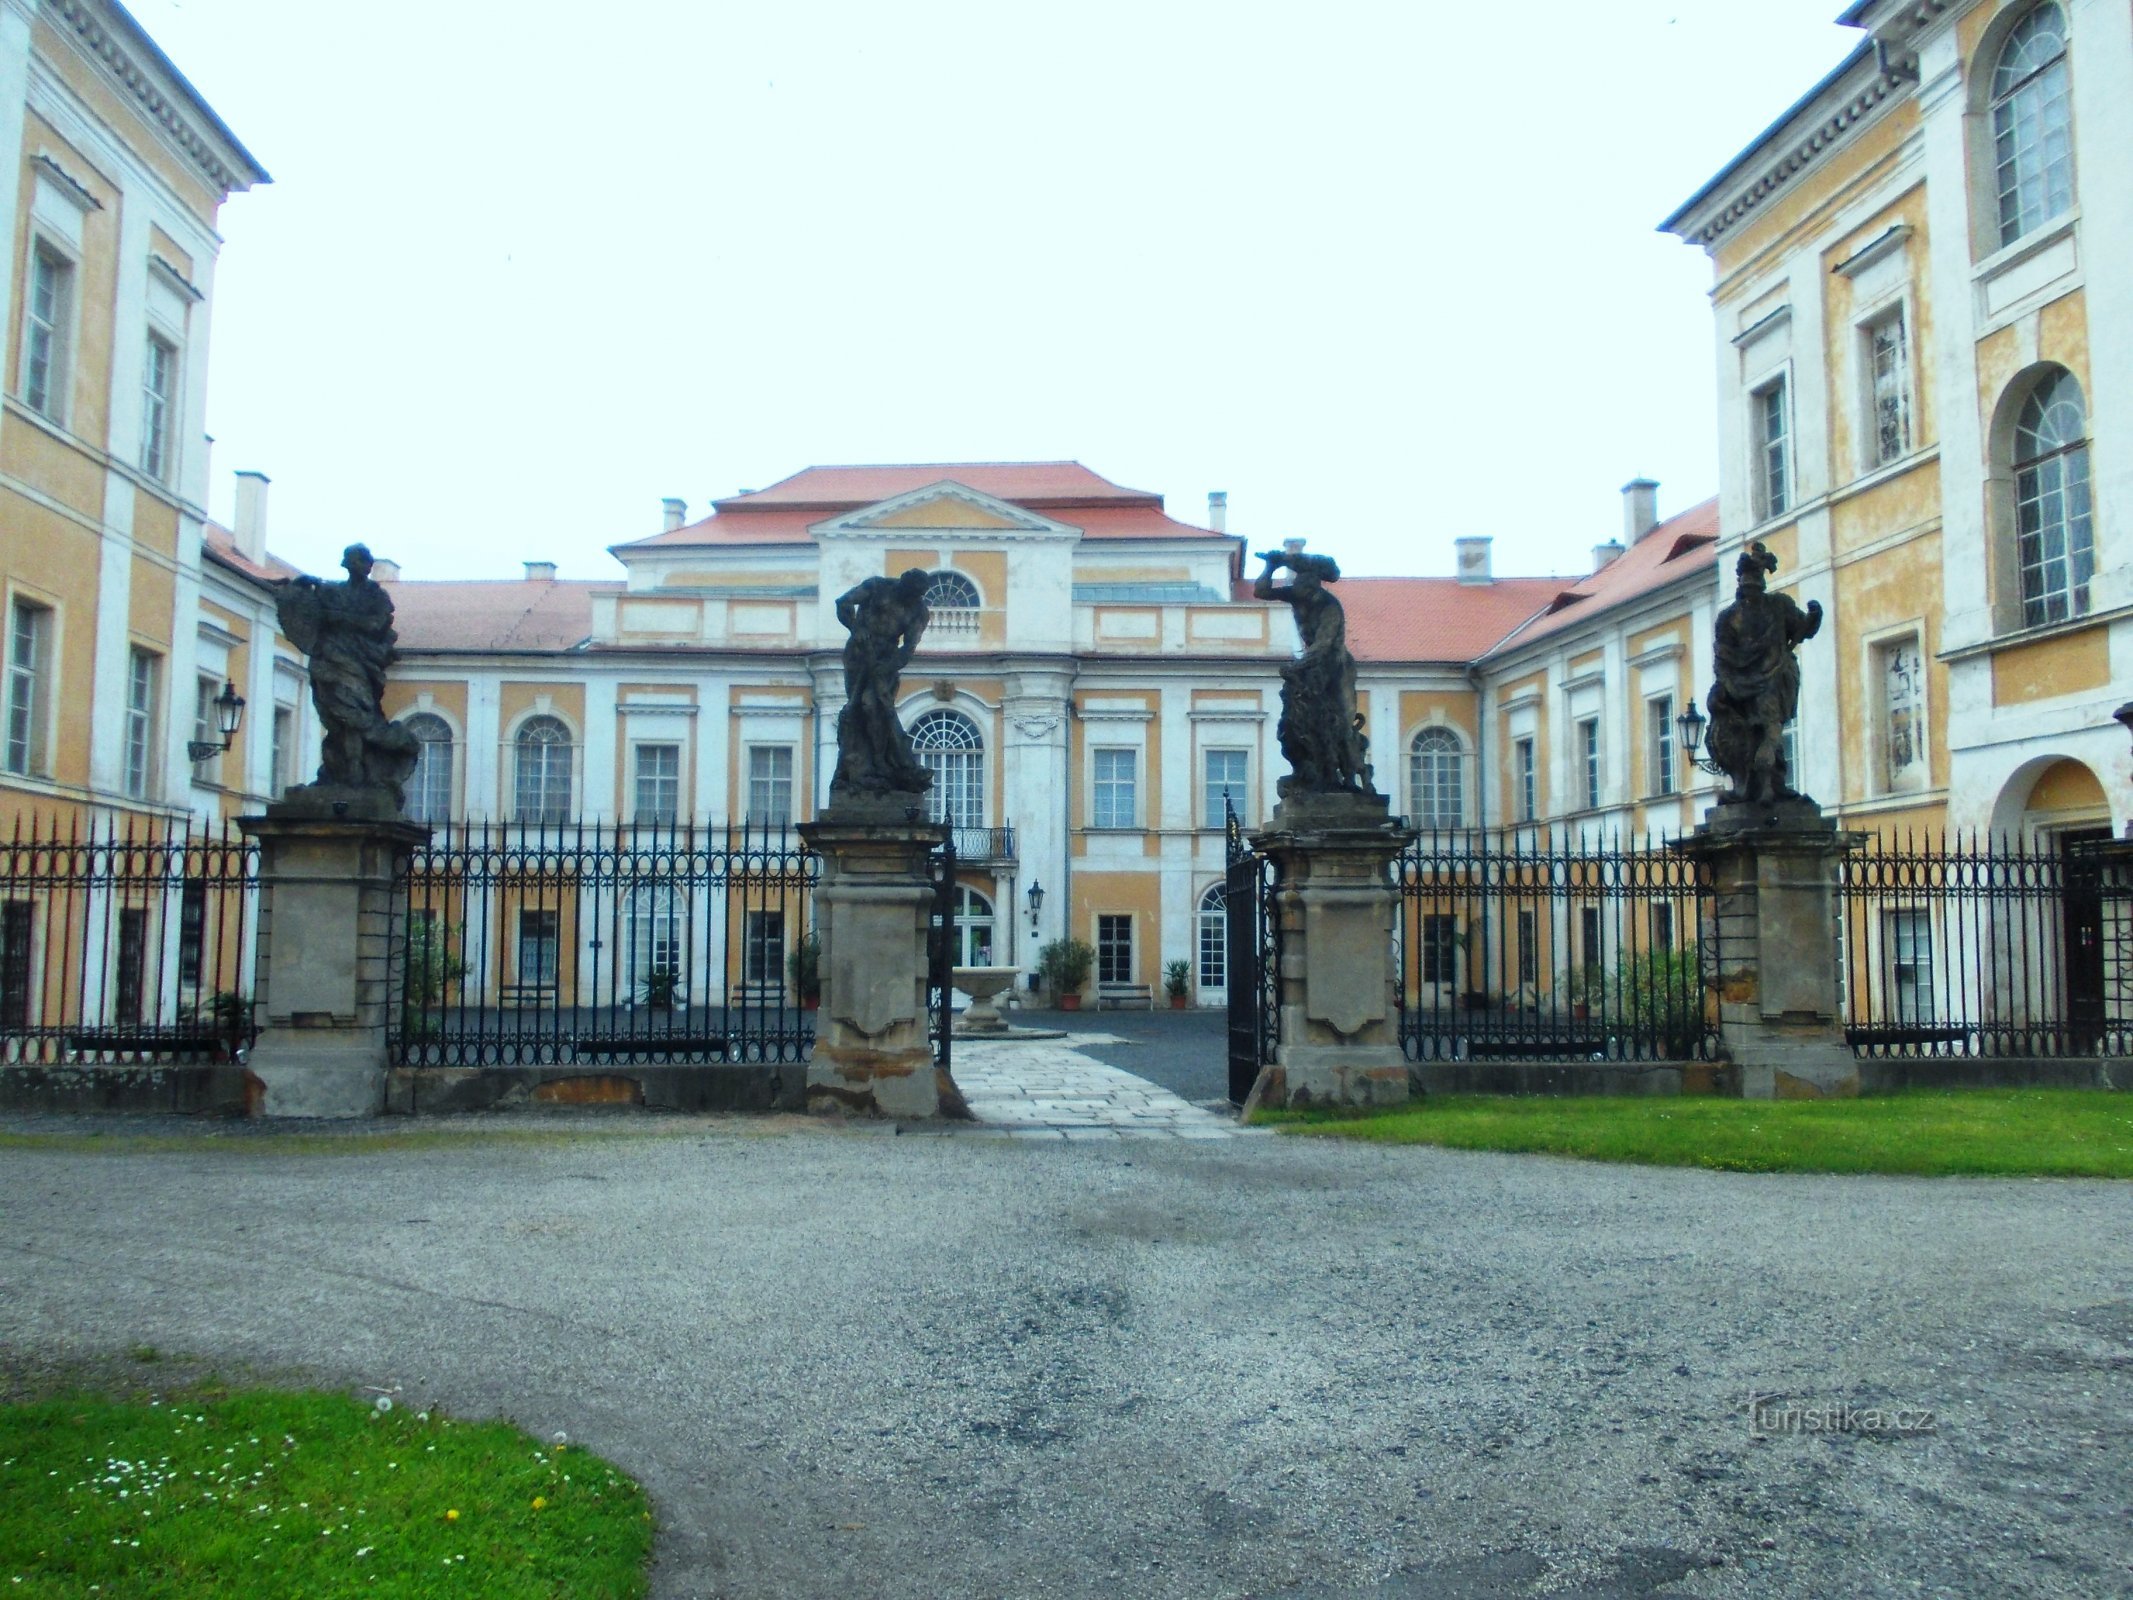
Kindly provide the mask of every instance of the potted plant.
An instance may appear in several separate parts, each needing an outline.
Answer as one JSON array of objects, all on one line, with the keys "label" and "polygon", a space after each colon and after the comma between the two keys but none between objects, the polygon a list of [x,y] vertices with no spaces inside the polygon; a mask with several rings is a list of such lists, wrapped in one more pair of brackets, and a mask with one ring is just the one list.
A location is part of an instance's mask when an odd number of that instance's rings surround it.
[{"label": "potted plant", "polygon": [[1187,1007],[1190,974],[1190,965],[1185,959],[1175,959],[1165,965],[1165,990],[1172,1010],[1181,1010]]},{"label": "potted plant", "polygon": [[429,1010],[443,1003],[451,990],[469,974],[469,963],[454,950],[450,931],[431,918],[412,920],[408,926],[403,978],[403,1034],[409,1038],[423,1038],[430,1030]]},{"label": "potted plant", "polygon": [[1078,939],[1062,938],[1045,945],[1039,955],[1039,970],[1062,1010],[1074,1011],[1080,1008],[1080,989],[1087,981],[1094,966],[1095,952],[1092,946]]},{"label": "potted plant", "polygon": [[1587,965],[1566,969],[1559,981],[1560,992],[1569,1000],[1572,1018],[1582,1020],[1589,1018],[1592,999],[1604,996],[1605,976],[1598,966]]},{"label": "potted plant", "polygon": [[803,1010],[812,1011],[819,1009],[821,994],[820,964],[821,944],[819,936],[810,932],[796,943],[788,958],[789,975]]},{"label": "potted plant", "polygon": [[650,968],[639,981],[639,1003],[651,1010],[673,1010],[679,1001],[680,973],[673,967],[661,965]]}]

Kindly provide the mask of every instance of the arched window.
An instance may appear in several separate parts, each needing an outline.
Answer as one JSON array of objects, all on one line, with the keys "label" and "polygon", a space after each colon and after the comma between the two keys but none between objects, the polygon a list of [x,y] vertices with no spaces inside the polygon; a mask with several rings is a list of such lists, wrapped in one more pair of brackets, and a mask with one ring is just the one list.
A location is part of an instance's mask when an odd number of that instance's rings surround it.
[{"label": "arched window", "polygon": [[952,948],[955,966],[995,966],[995,916],[993,904],[983,895],[965,886],[958,886],[955,898],[955,934]]},{"label": "arched window", "polygon": [[1220,991],[1227,987],[1227,917],[1225,884],[1216,883],[1201,897],[1197,918],[1197,976],[1200,989]]},{"label": "arched window", "polygon": [[405,814],[412,820],[432,825],[448,824],[453,802],[453,741],[450,726],[435,714],[423,713],[408,718],[404,724],[419,742],[416,764],[405,791]]},{"label": "arched window", "polygon": [[2008,245],[2070,209],[2072,202],[2072,163],[2065,21],[2057,4],[2041,4],[2023,18],[2009,34],[1997,60],[1991,83],[1991,112],[1998,207],[1998,241]]},{"label": "arched window", "polygon": [[680,893],[670,886],[639,887],[628,896],[625,912],[628,969],[625,976],[631,998],[642,1004],[667,1006],[681,998],[678,987],[683,970],[683,911]]},{"label": "arched window", "polygon": [[932,573],[925,598],[927,606],[933,610],[963,610],[980,608],[981,596],[972,581],[959,572],[945,570]]},{"label": "arched window", "polygon": [[935,775],[928,797],[928,820],[947,823],[954,829],[985,827],[983,739],[974,721],[952,710],[933,710],[922,715],[910,730],[917,759]]},{"label": "arched window", "polygon": [[1457,736],[1445,728],[1425,728],[1415,736],[1410,749],[1410,812],[1414,825],[1426,828],[1457,828],[1464,822],[1463,785],[1463,752]]},{"label": "arched window", "polygon": [[2016,423],[2014,449],[2016,551],[2024,627],[2054,622],[2087,612],[2093,563],[2089,467],[2083,395],[2072,374],[2059,370],[2041,380],[2024,403]]},{"label": "arched window", "polygon": [[522,823],[558,824],[568,820],[571,804],[573,754],[569,731],[559,719],[546,715],[529,718],[516,734],[515,819]]}]

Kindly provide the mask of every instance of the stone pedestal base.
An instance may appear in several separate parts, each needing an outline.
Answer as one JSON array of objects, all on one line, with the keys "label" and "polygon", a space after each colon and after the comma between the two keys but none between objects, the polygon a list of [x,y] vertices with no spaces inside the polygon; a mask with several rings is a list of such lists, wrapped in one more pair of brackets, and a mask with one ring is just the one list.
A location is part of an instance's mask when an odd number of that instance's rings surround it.
[{"label": "stone pedestal base", "polygon": [[800,825],[800,834],[823,858],[823,876],[815,895],[817,933],[821,940],[822,1001],[807,1083],[809,1109],[909,1119],[969,1115],[949,1073],[934,1066],[927,1005],[927,943],[933,904],[930,856],[946,835],[943,826],[884,817],[885,805],[855,816],[850,808],[833,806],[817,821]]},{"label": "stone pedestal base", "polygon": [[1243,1108],[1247,1120],[1261,1107],[1376,1106],[1405,1102],[1411,1092],[1411,1075],[1398,1043],[1393,936],[1398,897],[1387,879],[1386,865],[1415,835],[1391,819],[1383,796],[1310,794],[1286,798],[1253,844],[1279,864],[1280,880],[1274,895],[1280,942],[1278,1046],[1273,1061],[1264,1067]]},{"label": "stone pedestal base", "polygon": [[1857,836],[1842,833],[1805,797],[1766,805],[1721,804],[1692,836],[1671,846],[1711,864],[1714,898],[1718,957],[1718,996],[1722,1036],[1744,1099],[1855,1097],[1860,1091],[1860,1069],[1842,1031],[1840,951],[1837,922],[1838,861]]},{"label": "stone pedestal base", "polygon": [[359,1117],[379,1114],[385,1107],[389,970],[392,921],[401,868],[408,854],[428,837],[428,829],[399,820],[355,820],[325,815],[302,802],[239,822],[261,845],[256,1003],[263,1030],[246,1063],[260,1086],[257,1111],[267,1117]]}]

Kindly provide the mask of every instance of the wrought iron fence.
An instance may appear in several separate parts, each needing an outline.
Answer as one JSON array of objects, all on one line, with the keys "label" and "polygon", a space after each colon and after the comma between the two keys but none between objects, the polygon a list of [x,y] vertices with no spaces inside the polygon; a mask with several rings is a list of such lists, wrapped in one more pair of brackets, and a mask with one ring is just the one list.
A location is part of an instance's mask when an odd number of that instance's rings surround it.
[{"label": "wrought iron fence", "polygon": [[1396,928],[1400,1038],[1408,1059],[1660,1062],[1717,1058],[1721,1042],[1708,979],[1717,966],[1708,868],[1653,839],[1601,845],[1543,828],[1427,831],[1392,863],[1401,903]]},{"label": "wrought iron fence", "polygon": [[1279,932],[1274,902],[1279,870],[1271,859],[1252,850],[1244,837],[1239,818],[1225,795],[1224,957],[1227,997],[1229,1098],[1235,1104],[1245,1103],[1262,1067],[1274,1059],[1279,1041]]},{"label": "wrought iron fence", "polygon": [[2091,837],[2048,839],[1915,835],[1869,837],[1845,855],[1840,871],[1846,1033],[1855,1051],[1866,1056],[2046,1057],[2133,1053],[2133,842]]},{"label": "wrought iron fence", "polygon": [[12,838],[0,843],[0,1061],[43,1064],[235,1059],[256,1038],[252,994],[258,872],[258,847],[230,825],[139,815],[102,821],[17,818]]},{"label": "wrought iron fence", "polygon": [[927,942],[928,1031],[935,1065],[943,1071],[952,1071],[954,1004],[953,972],[957,942],[956,920],[958,844],[959,830],[952,830],[929,862],[933,895]]},{"label": "wrought iron fence", "polygon": [[789,828],[681,824],[471,825],[444,828],[408,862],[404,913],[396,923],[390,1034],[393,1059],[403,1065],[602,1064],[725,1060],[798,1062],[812,1047],[819,983],[810,907],[820,861]]}]

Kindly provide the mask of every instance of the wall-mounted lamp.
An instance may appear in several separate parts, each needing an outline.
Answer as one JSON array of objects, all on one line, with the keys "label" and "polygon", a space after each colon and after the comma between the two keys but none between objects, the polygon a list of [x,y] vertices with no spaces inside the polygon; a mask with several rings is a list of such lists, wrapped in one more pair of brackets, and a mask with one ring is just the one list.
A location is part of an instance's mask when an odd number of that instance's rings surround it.
[{"label": "wall-mounted lamp", "polygon": [[209,760],[228,751],[240,727],[246,700],[235,691],[233,682],[226,680],[223,690],[212,702],[215,711],[217,728],[221,736],[219,744],[212,741],[187,741],[187,752],[190,760],[197,763]]},{"label": "wall-mounted lamp", "polygon": [[1038,930],[1039,913],[1046,894],[1040,882],[1033,881],[1026,894],[1026,900],[1031,920],[1031,928],[1033,936]]},{"label": "wall-mounted lamp", "polygon": [[1677,719],[1679,741],[1685,757],[1697,769],[1712,775],[1724,775],[1724,768],[1702,756],[1707,719],[1692,699],[1688,707]]}]

